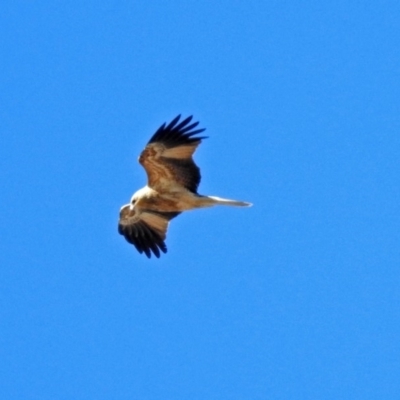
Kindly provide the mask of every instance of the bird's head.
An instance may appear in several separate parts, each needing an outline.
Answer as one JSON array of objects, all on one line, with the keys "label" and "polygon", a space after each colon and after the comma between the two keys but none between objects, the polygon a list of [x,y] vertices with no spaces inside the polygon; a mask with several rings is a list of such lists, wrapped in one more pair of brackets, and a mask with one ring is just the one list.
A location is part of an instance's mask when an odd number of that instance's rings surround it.
[{"label": "bird's head", "polygon": [[129,207],[131,211],[134,210],[137,199],[135,196],[136,195],[134,195],[131,200],[129,206]]}]

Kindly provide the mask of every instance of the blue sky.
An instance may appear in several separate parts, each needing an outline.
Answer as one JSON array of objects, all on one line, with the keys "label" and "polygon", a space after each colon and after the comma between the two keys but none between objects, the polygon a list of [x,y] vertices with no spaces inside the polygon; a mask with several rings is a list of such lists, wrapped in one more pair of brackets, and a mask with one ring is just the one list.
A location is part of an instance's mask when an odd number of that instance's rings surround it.
[{"label": "blue sky", "polygon": [[[399,2],[313,1],[136,1],[117,2],[85,1],[4,2],[0,16],[0,131],[1,205],[0,278],[0,385],[3,399],[397,399],[400,388],[400,249],[399,245],[400,57]],[[216,208],[185,213],[174,220],[167,235],[168,254],[157,260],[141,256],[116,232],[119,209],[147,180],[136,158],[157,127],[180,113],[199,119],[208,136],[195,155],[204,176],[198,192],[254,202],[252,209]]]}]

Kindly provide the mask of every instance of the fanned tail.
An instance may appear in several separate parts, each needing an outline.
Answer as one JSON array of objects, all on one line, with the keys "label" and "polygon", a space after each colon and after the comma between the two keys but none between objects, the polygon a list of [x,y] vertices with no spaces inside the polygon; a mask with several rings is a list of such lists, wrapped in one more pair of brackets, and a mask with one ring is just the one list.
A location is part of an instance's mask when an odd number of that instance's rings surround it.
[{"label": "fanned tail", "polygon": [[252,206],[252,203],[241,201],[234,200],[221,198],[216,196],[206,196],[210,199],[212,199],[215,205],[222,205],[233,206],[244,207],[248,207]]}]

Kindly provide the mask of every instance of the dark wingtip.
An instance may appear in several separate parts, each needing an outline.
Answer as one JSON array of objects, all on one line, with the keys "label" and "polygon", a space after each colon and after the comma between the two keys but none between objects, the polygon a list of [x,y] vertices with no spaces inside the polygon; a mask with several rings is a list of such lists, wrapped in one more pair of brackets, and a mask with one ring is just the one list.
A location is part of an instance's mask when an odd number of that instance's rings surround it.
[{"label": "dark wingtip", "polygon": [[125,237],[126,241],[133,245],[140,254],[145,254],[147,258],[151,259],[152,253],[155,257],[159,258],[161,254],[160,251],[164,253],[168,252],[164,241],[153,231],[144,223],[139,223],[133,228],[129,226],[125,226],[122,224],[118,224],[118,232]]},{"label": "dark wingtip", "polygon": [[196,137],[195,135],[205,131],[205,128],[195,129],[199,124],[199,121],[191,123],[193,116],[187,117],[180,122],[181,114],[178,114],[171,122],[162,124],[158,130],[153,134],[148,143],[161,142],[168,147],[178,146],[185,144],[190,144],[205,138],[207,137]]},{"label": "dark wingtip", "polygon": [[181,116],[181,114],[177,115],[168,125],[165,129],[168,130],[173,129],[173,128],[179,120]]}]

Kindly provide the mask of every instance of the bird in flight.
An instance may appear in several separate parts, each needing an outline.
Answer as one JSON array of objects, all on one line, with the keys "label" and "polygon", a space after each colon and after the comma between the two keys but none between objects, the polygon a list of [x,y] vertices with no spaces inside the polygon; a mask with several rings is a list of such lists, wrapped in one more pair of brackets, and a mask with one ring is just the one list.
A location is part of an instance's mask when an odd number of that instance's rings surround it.
[{"label": "bird in flight", "polygon": [[197,136],[206,129],[196,129],[199,122],[191,123],[192,115],[181,121],[179,115],[168,124],[164,123],[153,135],[139,157],[139,162],[145,169],[148,180],[147,185],[135,193],[128,204],[121,207],[118,228],[119,233],[141,253],[145,253],[149,259],[153,253],[159,259],[161,252],[166,253],[167,249],[165,242],[167,229],[170,221],[184,211],[218,205],[239,206],[249,206],[253,205],[247,202],[225,199],[214,196],[206,196],[198,194],[197,190],[201,179],[200,170],[193,160],[193,154],[205,136]]}]

